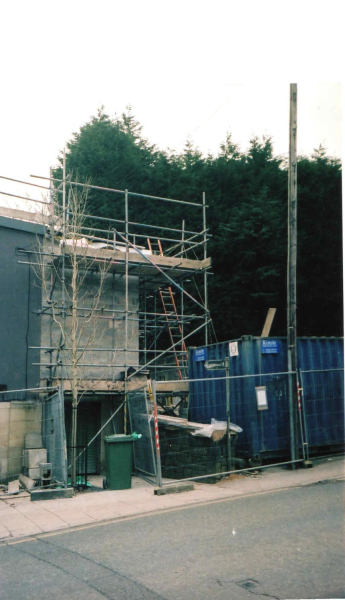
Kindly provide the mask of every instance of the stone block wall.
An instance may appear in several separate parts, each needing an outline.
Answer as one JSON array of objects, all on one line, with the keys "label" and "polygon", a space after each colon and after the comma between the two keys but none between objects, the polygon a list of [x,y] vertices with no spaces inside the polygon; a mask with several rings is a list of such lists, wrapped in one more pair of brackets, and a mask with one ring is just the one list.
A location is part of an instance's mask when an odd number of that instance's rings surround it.
[{"label": "stone block wall", "polygon": [[0,483],[5,484],[9,481],[16,478],[23,470],[23,463],[25,436],[28,433],[41,433],[42,421],[42,405],[34,402],[11,401],[13,402],[0,402]]}]

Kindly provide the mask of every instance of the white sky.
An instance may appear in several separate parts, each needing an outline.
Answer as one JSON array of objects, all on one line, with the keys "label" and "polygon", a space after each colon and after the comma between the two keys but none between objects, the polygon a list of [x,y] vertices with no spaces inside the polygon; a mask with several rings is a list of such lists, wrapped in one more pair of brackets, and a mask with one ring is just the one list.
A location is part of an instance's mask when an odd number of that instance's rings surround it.
[{"label": "white sky", "polygon": [[[31,181],[30,174],[49,176],[49,168],[73,133],[104,105],[108,115],[120,114],[131,103],[135,115],[144,127],[144,135],[161,149],[174,148],[181,151],[189,135],[204,153],[216,153],[228,130],[232,132],[234,141],[245,151],[252,135],[271,134],[276,154],[288,154],[289,81],[298,82],[298,153],[310,154],[321,142],[332,156],[341,157],[341,98],[342,58],[344,54],[342,0],[256,1],[146,0],[132,2],[72,0],[32,1],[3,2],[0,15],[1,84],[0,119],[0,175]],[[41,198],[40,191],[0,179],[0,191]],[[7,205],[9,200],[0,194],[0,204]]]}]

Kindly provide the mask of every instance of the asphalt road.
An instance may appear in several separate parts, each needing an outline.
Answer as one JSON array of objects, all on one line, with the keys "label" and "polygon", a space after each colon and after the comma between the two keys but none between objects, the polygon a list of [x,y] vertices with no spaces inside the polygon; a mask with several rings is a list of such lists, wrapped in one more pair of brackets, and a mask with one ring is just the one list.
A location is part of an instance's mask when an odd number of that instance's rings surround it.
[{"label": "asphalt road", "polygon": [[0,600],[78,599],[83,600],[119,599],[130,600],[197,600],[201,599],[232,600],[282,598],[345,598],[343,515],[344,482],[335,481],[276,492],[228,500],[154,514],[62,533],[45,534],[34,540],[0,546]]}]

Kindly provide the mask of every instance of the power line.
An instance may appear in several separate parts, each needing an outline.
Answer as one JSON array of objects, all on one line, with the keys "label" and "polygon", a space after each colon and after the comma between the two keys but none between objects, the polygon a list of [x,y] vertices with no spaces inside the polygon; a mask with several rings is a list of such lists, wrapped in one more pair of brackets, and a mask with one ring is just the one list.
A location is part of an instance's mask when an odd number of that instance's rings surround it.
[{"label": "power line", "polygon": [[[207,117],[188,135],[192,135],[206,123],[228,102],[229,98],[226,98],[218,108],[214,111]],[[184,139],[172,150],[174,151],[178,148],[184,143],[185,143],[185,139]]]}]

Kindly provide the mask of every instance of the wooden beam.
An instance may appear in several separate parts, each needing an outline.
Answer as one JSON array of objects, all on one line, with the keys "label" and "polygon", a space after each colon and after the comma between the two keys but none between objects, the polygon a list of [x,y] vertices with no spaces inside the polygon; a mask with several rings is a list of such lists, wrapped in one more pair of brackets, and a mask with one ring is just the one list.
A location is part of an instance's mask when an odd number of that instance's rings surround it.
[{"label": "wooden beam", "polygon": [[189,382],[184,380],[171,382],[157,381],[156,384],[156,392],[167,392],[176,393],[180,392],[182,394],[188,394],[189,392]]},{"label": "wooden beam", "polygon": [[269,336],[271,328],[275,316],[276,310],[276,308],[269,308],[267,314],[264,326],[261,334],[261,338],[264,338]]},{"label": "wooden beam", "polygon": [[[195,260],[178,257],[171,257],[155,255],[150,256],[151,264],[145,260],[145,258],[138,253],[130,251],[129,256],[129,265],[136,264],[134,265],[139,266],[151,273],[154,269],[154,265],[174,271],[185,270],[189,270],[193,272],[206,269],[211,267],[211,259],[207,258],[203,260]],[[125,262],[125,253],[118,250],[100,249],[89,246],[80,248],[80,255],[91,260],[109,260],[124,266]],[[54,252],[59,257],[62,253],[61,245],[55,245]],[[65,249],[66,256],[72,253],[73,250],[66,244]],[[78,252],[79,255],[79,247]]]}]

